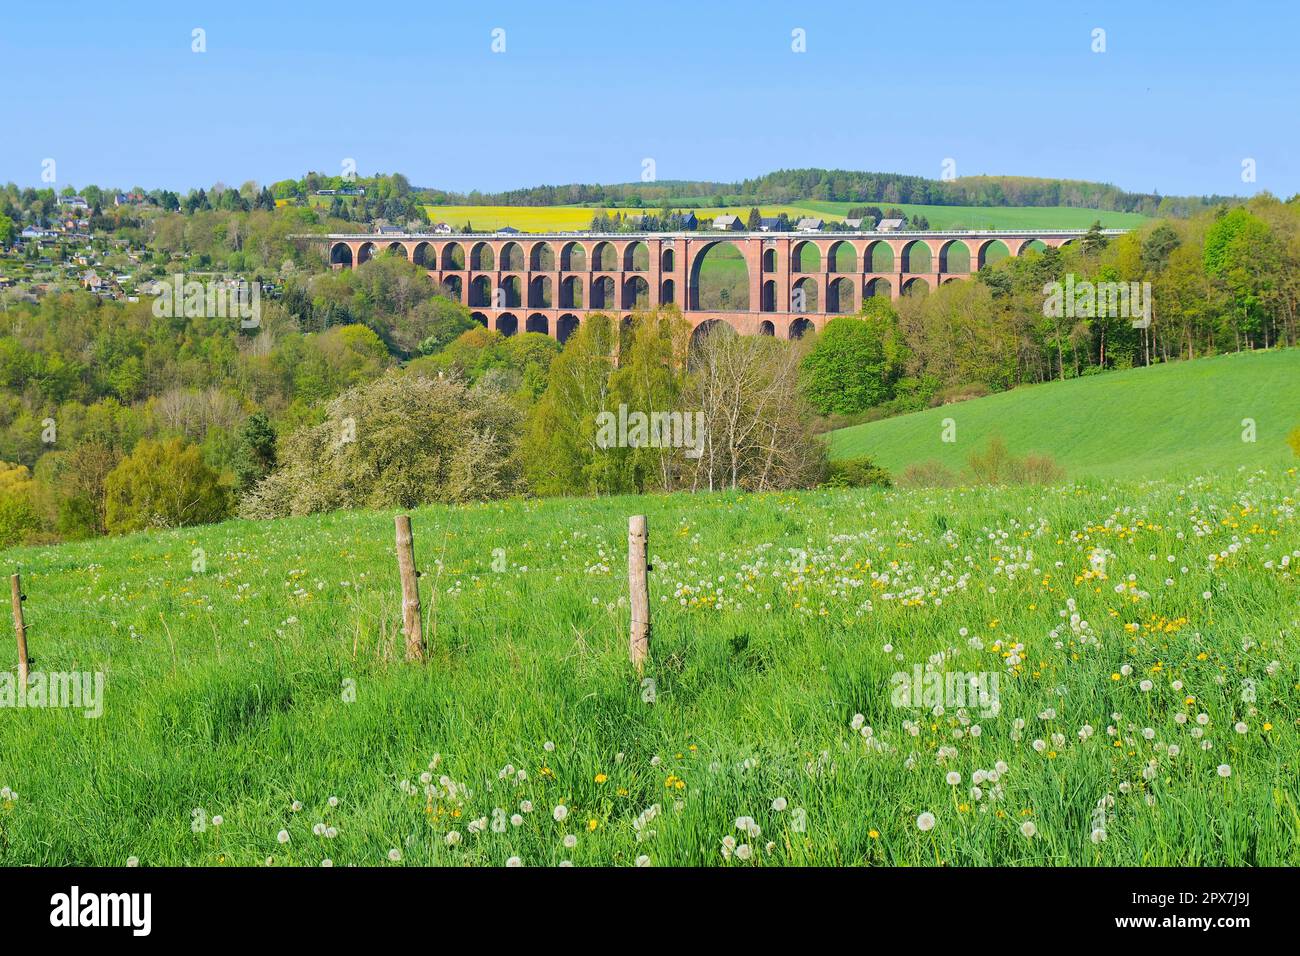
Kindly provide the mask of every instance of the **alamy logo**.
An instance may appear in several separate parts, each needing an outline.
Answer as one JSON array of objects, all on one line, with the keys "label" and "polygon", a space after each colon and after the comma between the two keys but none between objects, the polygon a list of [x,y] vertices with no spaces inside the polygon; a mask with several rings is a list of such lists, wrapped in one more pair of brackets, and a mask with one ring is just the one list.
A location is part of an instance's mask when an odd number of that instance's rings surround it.
[{"label": "alamy logo", "polygon": [[1120,318],[1130,319],[1134,328],[1148,328],[1151,320],[1151,287],[1149,282],[1076,281],[1074,273],[1066,275],[1064,284],[1058,281],[1047,282],[1043,287],[1044,300],[1043,315],[1049,318]]},{"label": "alamy logo", "polygon": [[655,412],[629,411],[626,403],[620,403],[617,414],[611,411],[602,411],[596,417],[597,432],[596,443],[599,448],[686,448],[685,456],[689,458],[702,458],[704,443],[704,412]]},{"label": "alamy logo", "polygon": [[151,929],[151,893],[82,893],[77,885],[73,885],[69,893],[56,893],[51,898],[50,924],[54,927],[130,927],[135,936],[149,936]]},{"label": "alamy logo", "polygon": [[159,283],[158,295],[151,308],[156,318],[239,318],[241,329],[257,328],[260,324],[260,284],[241,279],[231,280],[186,281],[182,273],[170,276],[170,282]]},{"label": "alamy logo", "polygon": [[85,719],[99,718],[103,712],[104,672],[30,672],[26,685],[12,672],[0,670],[0,708],[37,709],[82,709]]},{"label": "alamy logo", "polygon": [[956,709],[978,707],[981,717],[994,717],[1000,712],[999,691],[999,674],[995,672],[962,672],[927,669],[918,664],[910,672],[900,671],[891,676],[891,702],[894,707],[934,710],[939,707]]}]

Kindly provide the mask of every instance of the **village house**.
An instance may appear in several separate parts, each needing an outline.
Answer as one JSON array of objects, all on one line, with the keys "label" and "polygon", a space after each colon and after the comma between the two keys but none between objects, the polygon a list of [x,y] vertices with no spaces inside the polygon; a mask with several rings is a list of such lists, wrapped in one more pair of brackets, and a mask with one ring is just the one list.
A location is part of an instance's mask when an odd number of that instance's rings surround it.
[{"label": "village house", "polygon": [[713,223],[713,228],[717,230],[726,231],[743,231],[744,225],[738,216],[729,214],[724,214],[714,218]]}]

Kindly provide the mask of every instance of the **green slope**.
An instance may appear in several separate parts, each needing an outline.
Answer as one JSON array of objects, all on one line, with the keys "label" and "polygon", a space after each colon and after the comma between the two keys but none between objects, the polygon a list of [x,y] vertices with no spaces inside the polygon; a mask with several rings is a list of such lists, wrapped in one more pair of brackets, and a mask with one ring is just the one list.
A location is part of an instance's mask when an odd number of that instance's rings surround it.
[{"label": "green slope", "polygon": [[[834,431],[830,438],[833,458],[868,455],[896,474],[912,464],[934,459],[956,469],[992,435],[1000,435],[1014,453],[1045,452],[1053,454],[1070,476],[1144,477],[1286,462],[1291,456],[1284,437],[1300,423],[1300,348],[1283,351],[1230,355],[1111,373],[1023,388],[983,398]],[[956,422],[956,443],[941,442],[943,420],[950,418]],[[1255,420],[1256,441],[1243,441],[1243,418]]]}]

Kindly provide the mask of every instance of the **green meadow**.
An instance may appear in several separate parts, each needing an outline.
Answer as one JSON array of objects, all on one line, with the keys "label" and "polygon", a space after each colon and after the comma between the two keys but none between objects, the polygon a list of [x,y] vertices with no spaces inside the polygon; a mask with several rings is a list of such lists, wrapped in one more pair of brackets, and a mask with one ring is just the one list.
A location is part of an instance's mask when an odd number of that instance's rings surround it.
[{"label": "green meadow", "polygon": [[[1273,465],[1220,477],[1141,481],[1092,478],[1058,487],[902,491],[881,489],[502,502],[413,512],[429,659],[404,664],[392,512],[352,512],[263,523],[240,522],[6,552],[5,565],[22,572],[34,672],[99,672],[105,676],[101,717],[76,708],[22,707],[9,674],[0,699],[0,865],[807,865],[1300,865],[1297,608],[1300,537],[1296,470]],[[649,665],[640,676],[628,664],[627,517],[649,515],[653,630]],[[982,699],[958,681],[934,699],[900,685],[929,664],[995,688]]]},{"label": "green meadow", "polygon": [[[1208,470],[1281,465],[1291,457],[1284,439],[1300,422],[1300,349],[1226,355],[1157,365],[1032,386],[837,430],[829,435],[833,457],[869,456],[893,473],[920,462],[937,461],[959,470],[968,456],[999,435],[1014,454],[1049,453],[1064,467],[1069,478],[1089,476],[1135,478],[1156,474],[1194,474]],[[954,441],[943,441],[947,421],[952,421]]]}]

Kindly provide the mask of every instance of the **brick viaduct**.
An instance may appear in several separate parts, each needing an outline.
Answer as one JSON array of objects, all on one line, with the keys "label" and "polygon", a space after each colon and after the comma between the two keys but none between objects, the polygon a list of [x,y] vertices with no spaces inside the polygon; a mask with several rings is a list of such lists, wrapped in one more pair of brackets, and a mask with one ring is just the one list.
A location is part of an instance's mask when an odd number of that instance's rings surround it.
[{"label": "brick viaduct", "polygon": [[[856,312],[863,296],[888,295],[892,298],[960,279],[1001,258],[1068,244],[1086,234],[1084,230],[1022,231],[849,233],[504,234],[336,234],[292,237],[326,243],[329,262],[334,269],[353,268],[387,251],[424,266],[430,278],[450,296],[466,303],[476,320],[509,336],[521,331],[536,331],[565,341],[587,314],[628,315],[633,311],[675,303],[695,328],[712,321],[725,321],[738,332],[796,338],[839,314]],[[722,242],[738,249],[747,271],[748,309],[700,309],[700,267],[706,253]]]}]

